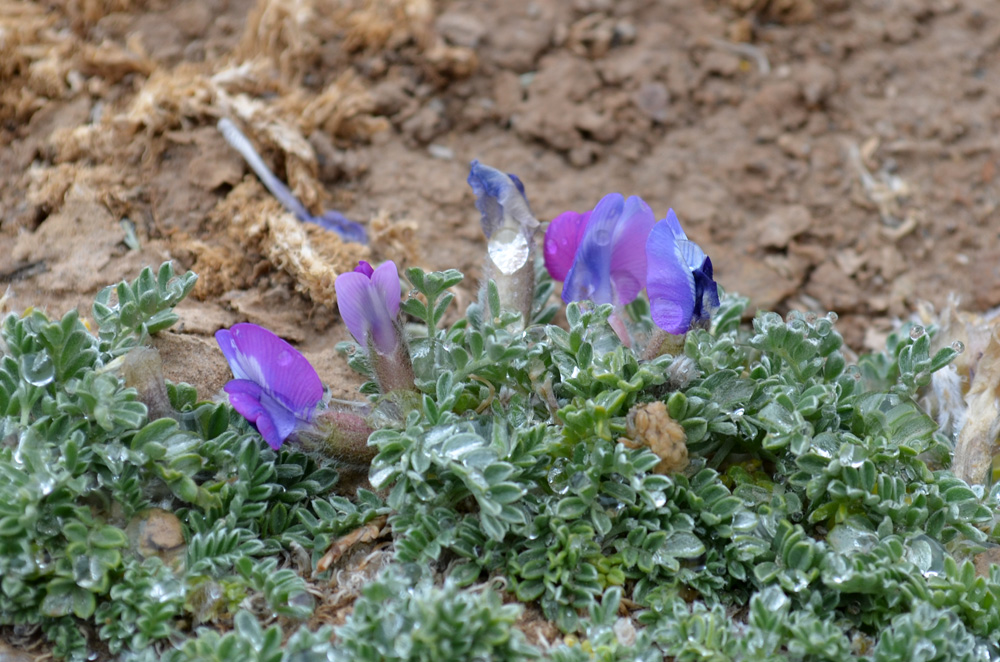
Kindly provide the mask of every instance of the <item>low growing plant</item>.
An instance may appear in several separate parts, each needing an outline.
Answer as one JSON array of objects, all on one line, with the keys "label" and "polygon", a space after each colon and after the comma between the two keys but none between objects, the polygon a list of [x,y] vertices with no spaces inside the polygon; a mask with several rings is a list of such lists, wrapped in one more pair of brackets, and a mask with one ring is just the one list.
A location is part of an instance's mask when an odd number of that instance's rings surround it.
[{"label": "low growing plant", "polygon": [[[684,233],[672,212],[660,223],[640,199],[608,196],[589,213],[570,212],[551,223],[541,260],[533,258],[533,221],[520,180],[476,163],[470,176],[489,242],[489,275],[480,297],[455,322],[449,307],[462,273],[405,270],[410,292],[402,302],[397,267],[361,265],[336,281],[341,313],[356,341],[338,347],[369,380],[354,404],[330,400],[314,370],[289,344],[255,325],[239,325],[216,335],[236,378],[226,386],[229,402],[200,402],[192,386],[164,382],[155,356],[143,353],[149,337],[177,320],[173,307],[194,287],[194,274],[176,275],[169,264],[101,292],[93,308],[94,330],[74,310],[56,321],[35,310],[3,320],[0,383],[0,625],[44,634],[57,658],[84,660],[98,650],[135,660],[630,660],[985,660],[1000,656],[1000,569],[977,572],[972,555],[997,544],[998,489],[967,485],[948,470],[953,445],[914,398],[959,350],[930,351],[932,330],[904,327],[890,338],[886,352],[848,363],[834,315],[758,313],[744,326],[748,300],[719,290],[710,259]],[[355,568],[349,561],[332,568],[358,530],[387,537],[388,566],[368,578],[341,625],[321,625],[331,585]],[[339,473],[366,471],[371,488],[338,495]],[[552,325],[552,278],[564,281],[565,325]],[[523,623],[544,621],[543,635]]]}]

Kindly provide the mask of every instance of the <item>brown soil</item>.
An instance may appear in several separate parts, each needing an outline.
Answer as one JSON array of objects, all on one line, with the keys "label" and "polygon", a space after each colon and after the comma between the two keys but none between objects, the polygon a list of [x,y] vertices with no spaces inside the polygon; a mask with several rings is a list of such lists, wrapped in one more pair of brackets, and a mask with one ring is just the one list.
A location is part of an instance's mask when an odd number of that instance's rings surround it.
[{"label": "brown soil", "polygon": [[[484,245],[466,176],[473,157],[521,176],[535,212],[543,223],[566,209],[589,209],[606,191],[640,195],[661,215],[673,206],[688,231],[712,255],[719,282],[767,309],[836,310],[852,347],[876,347],[893,318],[908,315],[919,299],[941,306],[955,292],[966,308],[981,310],[1000,304],[1000,186],[997,175],[1000,124],[1000,4],[986,0],[454,0],[53,0],[47,3],[0,0],[0,283],[11,286],[5,309],[41,306],[54,315],[89,303],[99,288],[169,258],[201,275],[194,297],[180,307],[182,323],[159,341],[170,377],[195,382],[207,397],[229,377],[210,334],[241,320],[260,323],[300,345],[326,381],[344,396],[358,383],[331,347],[348,335],[337,319],[331,279],[363,258],[466,272],[460,306],[474,296]],[[234,120],[314,214],[332,207],[369,226],[371,246],[352,245],[285,214],[214,128],[220,116]],[[139,248],[126,244],[126,226],[134,226]]]}]

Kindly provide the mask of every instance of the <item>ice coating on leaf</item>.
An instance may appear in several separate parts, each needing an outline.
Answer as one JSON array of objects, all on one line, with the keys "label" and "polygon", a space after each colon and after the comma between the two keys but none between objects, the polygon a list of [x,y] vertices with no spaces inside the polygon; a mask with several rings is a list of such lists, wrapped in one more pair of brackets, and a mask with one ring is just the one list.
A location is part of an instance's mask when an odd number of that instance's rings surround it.
[{"label": "ice coating on leaf", "polygon": [[[630,303],[646,284],[646,240],[655,223],[655,217],[648,205],[638,197],[632,196],[625,200],[621,194],[612,193],[602,199],[587,218],[575,254],[572,265],[566,273],[562,297],[565,302],[582,300],[623,305]],[[573,221],[571,216],[561,223],[561,234],[551,237],[557,242],[564,238],[566,246],[572,243],[568,239]],[[555,261],[558,273],[566,258],[560,252]]]},{"label": "ice coating on leaf", "polygon": [[288,343],[268,330],[253,324],[242,323],[216,332],[215,337],[236,378],[225,386],[231,402],[238,412],[257,426],[258,430],[271,446],[276,448],[292,433],[298,420],[309,421],[323,396],[323,386],[316,372],[306,359]]},{"label": "ice coating on leaf", "polygon": [[359,344],[367,347],[369,336],[377,351],[387,355],[393,353],[397,346],[395,321],[399,313],[401,289],[396,265],[390,260],[368,273],[369,265],[363,262],[355,271],[341,274],[336,279],[335,286],[340,314],[352,335]]},{"label": "ice coating on leaf", "polygon": [[647,284],[651,316],[658,327],[671,334],[682,334],[687,332],[693,322],[707,320],[713,310],[719,306],[718,289],[714,281],[711,261],[700,247],[686,237],[672,208],[665,219],[655,225],[649,235],[646,247],[648,265]]},{"label": "ice coating on leaf", "polygon": [[530,244],[523,233],[515,229],[504,227],[497,231],[488,243],[488,255],[503,274],[509,275],[513,274],[524,265],[530,254]]}]

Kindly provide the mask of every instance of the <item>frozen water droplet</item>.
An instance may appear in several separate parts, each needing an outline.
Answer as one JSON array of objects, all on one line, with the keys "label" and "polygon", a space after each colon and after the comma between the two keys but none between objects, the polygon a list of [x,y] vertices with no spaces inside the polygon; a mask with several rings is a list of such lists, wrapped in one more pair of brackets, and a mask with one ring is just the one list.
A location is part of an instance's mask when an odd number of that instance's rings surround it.
[{"label": "frozen water droplet", "polygon": [[840,524],[831,529],[827,536],[827,542],[836,551],[843,554],[855,552],[866,552],[872,549],[878,542],[877,535],[848,524]]},{"label": "frozen water droplet", "polygon": [[831,323],[835,323],[838,319],[839,317],[836,313],[831,311],[827,313],[827,318]]},{"label": "frozen water droplet", "polygon": [[599,229],[594,232],[593,236],[593,240],[596,244],[600,246],[604,246],[608,245],[611,241],[611,234],[608,230],[604,229]]},{"label": "frozen water droplet", "polygon": [[465,436],[461,437],[453,438],[444,444],[444,455],[450,459],[459,461],[470,452],[477,448],[481,448],[483,444],[479,438],[474,436]]},{"label": "frozen water droplet", "polygon": [[381,489],[387,482],[394,472],[395,468],[391,467],[385,467],[371,474],[369,477],[370,484],[377,489]]},{"label": "frozen water droplet", "polygon": [[906,553],[906,558],[920,569],[924,576],[936,576],[942,574],[944,570],[944,562],[947,552],[939,542],[926,535],[920,535],[910,541]]},{"label": "frozen water droplet", "polygon": [[55,377],[55,367],[50,357],[45,352],[38,352],[36,353],[26,354],[21,357],[21,367],[22,375],[26,381],[35,386],[44,386],[52,382]]},{"label": "frozen water droplet", "polygon": [[292,356],[290,352],[283,350],[279,355],[277,362],[278,366],[288,366],[292,361]]},{"label": "frozen water droplet", "polygon": [[956,340],[951,344],[951,348],[956,352],[960,354],[965,351],[965,346],[963,342]]},{"label": "frozen water droplet", "polygon": [[690,532],[682,531],[678,531],[673,533],[660,549],[665,554],[671,557],[689,559],[696,558],[705,552],[705,545],[697,536]]},{"label": "frozen water droplet", "polygon": [[517,230],[509,228],[503,228],[496,233],[488,244],[488,253],[495,265],[506,275],[511,275],[523,266],[529,257],[529,247],[525,236]]},{"label": "frozen water droplet", "polygon": [[557,460],[557,463],[552,467],[548,473],[547,478],[549,484],[554,493],[559,494],[566,494],[569,489],[569,477],[564,467],[565,461]]},{"label": "frozen water droplet", "polygon": [[916,340],[923,336],[925,332],[924,327],[919,325],[915,325],[910,328],[909,335],[911,339]]}]

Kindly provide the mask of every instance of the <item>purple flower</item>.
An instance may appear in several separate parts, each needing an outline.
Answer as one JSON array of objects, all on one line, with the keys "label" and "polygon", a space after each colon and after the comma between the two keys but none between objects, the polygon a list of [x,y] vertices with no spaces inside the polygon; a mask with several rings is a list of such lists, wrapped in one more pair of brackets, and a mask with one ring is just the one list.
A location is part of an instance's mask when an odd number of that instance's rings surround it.
[{"label": "purple flower", "polygon": [[392,355],[397,351],[399,340],[395,323],[400,309],[401,288],[396,265],[389,260],[374,270],[367,261],[360,261],[355,271],[341,274],[336,278],[335,287],[340,314],[355,340],[364,347],[372,346],[382,355]]},{"label": "purple flower", "polygon": [[323,386],[315,370],[303,356],[288,343],[268,330],[253,324],[243,323],[216,332],[215,337],[235,377],[224,386],[232,406],[255,427],[272,448],[277,449],[301,424],[310,422],[323,396]]},{"label": "purple flower", "polygon": [[[476,207],[481,213],[481,225],[487,240],[504,239],[500,234],[503,229],[511,236],[506,238],[507,242],[520,235],[525,246],[524,259],[528,256],[527,250],[539,221],[533,216],[527,201],[523,184],[517,176],[505,173],[492,167],[482,164],[477,160],[472,160],[467,181],[476,196]],[[522,265],[523,261],[519,264],[505,264],[497,265],[508,274]]]},{"label": "purple flower", "polygon": [[719,306],[718,288],[714,280],[711,260],[697,244],[689,240],[681,228],[675,212],[671,209],[665,219],[655,225],[650,233],[646,246],[648,265],[647,292],[649,297],[652,318],[659,328],[672,334],[685,334],[693,324],[708,322],[713,311]]},{"label": "purple flower", "polygon": [[402,328],[397,319],[399,314],[401,289],[396,265],[389,260],[374,270],[368,262],[362,261],[354,271],[338,275],[335,284],[339,311],[350,332],[357,342],[366,348],[375,380],[383,394],[401,390],[414,390],[414,377],[412,365]]},{"label": "purple flower", "polygon": [[481,213],[481,225],[487,240],[488,258],[485,265],[484,278],[495,282],[500,296],[501,307],[520,312],[525,325],[530,321],[534,294],[534,269],[535,233],[539,224],[530,209],[522,182],[514,175],[508,174],[473,160],[467,181],[476,196],[476,207]]},{"label": "purple flower", "polygon": [[647,204],[635,195],[625,200],[621,194],[613,193],[604,197],[591,212],[565,212],[552,221],[547,229],[544,249],[546,266],[553,279],[565,282],[562,295],[563,301],[591,300],[598,304],[612,303],[617,306],[629,304],[646,285],[646,240],[655,223],[655,217]]}]

